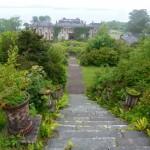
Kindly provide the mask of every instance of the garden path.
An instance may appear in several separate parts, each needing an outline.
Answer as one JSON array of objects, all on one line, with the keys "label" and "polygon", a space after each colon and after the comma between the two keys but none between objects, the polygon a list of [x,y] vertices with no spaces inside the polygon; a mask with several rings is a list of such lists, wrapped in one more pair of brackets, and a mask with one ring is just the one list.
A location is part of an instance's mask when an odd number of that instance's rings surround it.
[{"label": "garden path", "polygon": [[[95,103],[89,100],[84,95],[84,88],[82,82],[82,77],[80,67],[77,63],[77,61],[75,58],[71,57],[69,61],[69,71],[68,84],[67,88],[70,95],[69,96],[70,98],[69,107],[63,110],[62,111],[63,117],[59,120],[60,126],[58,130],[59,135],[54,138],[49,140],[48,145],[44,150],[64,150],[69,139],[74,145],[73,150],[150,150],[150,140],[144,133],[136,131],[131,131],[127,130],[127,124],[118,118],[114,116],[109,112],[103,108],[102,108]],[[70,149],[65,149],[68,150]]]}]

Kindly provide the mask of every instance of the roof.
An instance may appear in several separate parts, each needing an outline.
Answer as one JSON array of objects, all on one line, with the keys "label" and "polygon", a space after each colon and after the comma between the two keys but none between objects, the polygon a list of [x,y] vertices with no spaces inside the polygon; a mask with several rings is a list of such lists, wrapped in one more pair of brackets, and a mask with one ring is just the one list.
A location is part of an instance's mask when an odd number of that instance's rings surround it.
[{"label": "roof", "polygon": [[47,21],[43,22],[39,22],[31,24],[31,27],[52,27],[54,25],[50,22],[45,22]]},{"label": "roof", "polygon": [[94,28],[99,28],[101,24],[102,23],[97,23],[93,22],[91,23],[87,26]]},{"label": "roof", "polygon": [[122,39],[129,44],[132,44],[138,42],[138,36],[136,35],[131,34],[133,33],[126,33],[122,35],[121,34],[121,39]]},{"label": "roof", "polygon": [[64,18],[60,20],[59,20],[57,24],[55,25],[62,27],[83,27],[87,24],[85,24],[84,21],[80,20],[79,18],[73,19],[68,19]]}]

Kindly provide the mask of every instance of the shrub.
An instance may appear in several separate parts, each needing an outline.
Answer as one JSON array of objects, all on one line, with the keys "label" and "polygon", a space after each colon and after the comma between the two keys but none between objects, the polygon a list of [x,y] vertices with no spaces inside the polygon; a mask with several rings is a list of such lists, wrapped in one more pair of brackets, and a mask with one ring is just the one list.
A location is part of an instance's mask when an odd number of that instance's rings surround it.
[{"label": "shrub", "polygon": [[77,41],[69,41],[68,44],[69,44],[68,47],[68,51],[67,52],[71,55],[78,56],[76,57],[80,56],[80,53],[85,50],[87,46],[87,42],[83,42],[79,41],[81,42]]},{"label": "shrub", "polygon": [[65,86],[66,80],[66,73],[65,69],[63,65],[64,56],[63,56],[64,54],[59,51],[61,50],[55,49],[52,47],[50,47],[48,53],[49,61],[49,65],[48,63],[45,67],[47,71],[47,73],[50,78],[51,80],[52,78],[53,83],[56,84],[63,84],[61,85]]},{"label": "shrub", "polygon": [[48,100],[48,95],[47,97],[43,97],[41,93],[41,90],[50,89],[52,91],[53,86],[50,80],[46,80],[46,74],[43,69],[43,67],[39,66],[35,65],[37,66],[32,66],[32,67],[29,71],[28,77],[30,78],[31,82],[31,83],[28,88],[27,90],[30,95],[30,104],[34,104],[35,107],[39,112],[45,110],[47,108]]},{"label": "shrub", "polygon": [[104,47],[100,49],[94,49],[89,52],[90,53],[85,52],[81,55],[80,59],[81,58],[80,64],[81,63],[83,65],[87,65],[102,66],[102,65],[105,66],[110,65],[108,66],[113,66],[117,64],[119,57],[118,59],[118,54],[114,49],[106,47]]},{"label": "shrub", "polygon": [[[124,119],[125,119],[132,123],[137,121],[138,119],[137,126],[139,129],[144,130],[149,127],[145,127],[145,124],[150,121],[149,113],[150,111],[149,101],[150,77],[150,55],[149,51],[150,45],[149,38],[142,41],[141,42],[141,43],[137,45],[137,47],[132,50],[129,55],[129,58],[123,59],[118,63],[117,67],[111,68],[105,68],[105,72],[101,72],[97,75],[95,84],[89,89],[88,90],[88,96],[99,103],[100,104],[111,110],[111,111]],[[127,95],[126,89],[129,89],[132,94],[139,95],[140,92],[140,99],[138,102],[138,104],[128,111],[124,113],[123,104]],[[141,120],[139,119],[144,117],[148,120],[147,121],[146,123],[145,119]],[[121,107],[121,112],[120,110]],[[128,91],[129,94],[129,90]]]},{"label": "shrub", "polygon": [[29,78],[27,76],[28,71],[20,71],[16,70],[15,65],[16,58],[17,54],[17,47],[14,48],[9,51],[9,56],[7,64],[3,65],[0,65],[0,73],[1,71],[0,78],[0,100],[2,105],[8,104],[6,105],[11,105],[15,106],[23,102],[23,100],[24,102],[27,95],[27,89],[30,82]]},{"label": "shrub", "polygon": [[51,120],[50,116],[46,115],[46,116],[42,122],[41,126],[40,127],[40,133],[41,137],[45,138],[49,138],[53,135],[53,131],[58,127],[58,124],[52,120]]},{"label": "shrub", "polygon": [[0,63],[6,63],[8,58],[8,52],[10,48],[15,46],[16,44],[17,37],[17,33],[15,32],[5,32],[1,34],[0,37]]},{"label": "shrub", "polygon": [[103,47],[106,47],[113,48],[115,43],[115,40],[110,37],[107,33],[101,34],[100,32],[100,34],[93,38],[94,39],[89,40],[88,47],[87,46],[87,51],[91,51],[93,49],[99,49]]},{"label": "shrub", "polygon": [[18,41],[19,53],[20,55],[18,60],[21,65],[20,66],[21,69],[29,69],[33,66],[31,65],[36,65],[43,66],[44,71],[46,72],[47,76],[53,83],[57,84],[61,84],[65,85],[66,79],[65,72],[65,68],[64,70],[63,65],[65,57],[62,50],[57,49],[55,46],[53,46],[49,43],[43,40],[42,37],[37,34],[34,31],[28,30],[24,31],[21,31],[19,34]]},{"label": "shrub", "polygon": [[[101,66],[105,65],[105,66],[109,65],[110,66],[114,66],[118,63],[119,59],[122,55],[120,54],[127,52],[127,49],[126,52],[123,48],[123,43],[115,41],[115,40],[110,37],[107,31],[106,31],[102,28],[96,36],[88,41],[88,44],[85,50],[81,52],[80,59],[81,64],[84,65],[88,65]],[[125,45],[124,46],[125,48]],[[123,50],[120,50],[121,49]]]},{"label": "shrub", "polygon": [[6,121],[7,123],[6,119],[6,115],[1,109],[0,111],[0,132],[6,125]]}]

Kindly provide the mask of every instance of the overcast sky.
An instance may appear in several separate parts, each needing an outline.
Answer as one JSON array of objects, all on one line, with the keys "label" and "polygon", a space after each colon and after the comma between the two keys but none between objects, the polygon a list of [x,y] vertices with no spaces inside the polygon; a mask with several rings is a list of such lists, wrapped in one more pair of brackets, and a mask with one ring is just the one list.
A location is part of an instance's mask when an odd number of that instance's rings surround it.
[{"label": "overcast sky", "polygon": [[64,17],[70,18],[74,18],[78,17],[88,22],[94,21],[97,22],[113,20],[126,21],[128,21],[128,13],[134,9],[146,9],[150,12],[150,0],[2,0],[0,3],[0,18],[8,18],[14,16],[19,16],[25,21],[30,21],[32,17],[32,16],[37,15],[37,16],[42,15],[47,15],[51,16],[53,22]]}]

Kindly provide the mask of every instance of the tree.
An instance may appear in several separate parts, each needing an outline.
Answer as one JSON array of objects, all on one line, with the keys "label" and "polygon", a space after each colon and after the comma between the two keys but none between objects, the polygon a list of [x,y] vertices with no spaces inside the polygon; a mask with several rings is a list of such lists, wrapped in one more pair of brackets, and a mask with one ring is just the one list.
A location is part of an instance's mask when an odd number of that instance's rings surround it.
[{"label": "tree", "polygon": [[0,63],[4,63],[7,62],[8,56],[8,51],[10,48],[15,46],[16,44],[17,36],[16,32],[5,32],[1,34],[0,37]]},{"label": "tree", "polygon": [[25,23],[22,25],[26,28],[24,29],[29,29],[30,25],[29,23]]},{"label": "tree", "polygon": [[50,16],[46,16],[48,15],[44,16],[41,16],[37,17],[39,16],[34,16],[32,17],[32,21],[31,21],[34,25],[34,23],[43,22],[51,22],[51,20]]},{"label": "tree", "polygon": [[113,21],[106,22],[107,25],[109,29],[117,30],[124,31],[126,30],[127,23],[125,22],[121,22],[113,20]]},{"label": "tree", "polygon": [[39,21],[41,22],[45,21],[46,22],[51,22],[51,18],[48,16],[39,16]]},{"label": "tree", "polygon": [[53,83],[57,84],[61,84],[65,85],[66,79],[64,66],[63,68],[62,63],[63,58],[61,54],[59,48],[57,51],[56,49],[54,50],[51,44],[42,39],[42,36],[39,36],[35,31],[29,30],[24,30],[26,31],[21,31],[18,36],[17,42],[19,50],[18,64],[20,64],[19,69],[28,69],[35,65],[43,66],[43,68],[46,73]]},{"label": "tree", "polygon": [[39,20],[37,16],[33,16],[32,19],[33,20],[30,22],[35,23],[39,22]]},{"label": "tree", "polygon": [[142,33],[145,28],[146,28],[146,24],[149,22],[150,18],[147,12],[147,10],[143,9],[139,9],[141,10],[133,10],[131,13],[130,11],[130,15],[129,19],[130,19],[128,23],[127,30],[133,33]]},{"label": "tree", "polygon": [[0,32],[11,31],[18,31],[19,30],[21,25],[21,21],[19,17],[13,17],[9,19],[0,19]]}]

